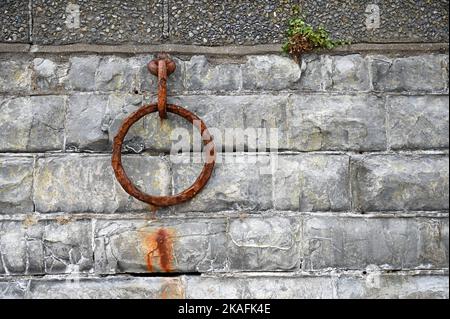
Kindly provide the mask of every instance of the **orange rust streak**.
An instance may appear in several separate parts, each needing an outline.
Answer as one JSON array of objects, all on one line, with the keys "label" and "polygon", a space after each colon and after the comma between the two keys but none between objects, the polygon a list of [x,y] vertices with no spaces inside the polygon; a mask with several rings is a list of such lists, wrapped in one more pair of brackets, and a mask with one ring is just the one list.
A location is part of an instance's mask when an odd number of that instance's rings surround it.
[{"label": "orange rust streak", "polygon": [[169,272],[173,271],[173,242],[171,232],[165,229],[161,228],[145,237],[146,259],[147,267],[148,271],[152,272],[154,271],[153,262],[153,257],[159,257],[159,265],[161,270],[165,272]]}]

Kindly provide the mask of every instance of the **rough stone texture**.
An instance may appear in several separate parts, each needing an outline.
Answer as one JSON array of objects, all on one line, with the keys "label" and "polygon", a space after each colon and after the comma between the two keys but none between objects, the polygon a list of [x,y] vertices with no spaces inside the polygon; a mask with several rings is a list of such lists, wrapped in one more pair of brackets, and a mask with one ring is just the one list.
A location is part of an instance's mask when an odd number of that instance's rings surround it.
[{"label": "rough stone texture", "polygon": [[386,150],[385,113],[383,99],[373,95],[343,96],[321,95],[293,95],[287,111],[287,122],[288,148],[303,151],[328,150],[355,150],[359,151],[374,150]]},{"label": "rough stone texture", "polygon": [[425,58],[422,56],[418,56],[395,58],[390,58],[382,56],[376,56],[372,57],[371,67],[373,87],[374,91],[395,92],[406,92],[410,91],[415,92],[448,92],[448,55],[429,55]]},{"label": "rough stone texture", "polygon": [[438,275],[417,275],[413,276],[390,274],[382,274],[375,271],[365,276],[354,277],[350,276],[345,276],[338,281],[337,290],[339,297],[345,299],[354,299],[358,298],[373,299],[449,299],[449,280],[448,276]]},{"label": "rough stone texture", "polygon": [[186,86],[187,90],[196,91],[217,91],[221,92],[226,91],[238,91],[242,85],[242,73],[239,64],[227,64],[211,65],[208,61],[205,56],[193,56],[186,64]]},{"label": "rough stone texture", "polygon": [[290,0],[279,1],[265,0],[256,2],[252,1],[236,1],[224,3],[203,0],[199,1],[170,0],[169,25],[170,43],[186,43],[198,45],[217,45],[230,44],[247,45],[261,43],[280,43],[283,39],[286,26],[293,6],[298,1]]},{"label": "rough stone texture", "polygon": [[29,212],[33,211],[32,191],[33,167],[34,158],[29,157],[2,157],[0,159],[0,214],[5,214]]},{"label": "rough stone texture", "polygon": [[88,272],[93,268],[93,257],[91,231],[91,223],[87,220],[81,220],[73,221],[69,220],[51,221],[37,221],[31,218],[22,222],[4,221],[0,222],[0,254],[1,258],[0,269],[0,274],[42,274],[75,273]]},{"label": "rough stone texture", "polygon": [[[178,212],[201,211],[212,212],[226,210],[234,210],[251,211],[266,210],[272,208],[272,183],[270,157],[266,155],[258,155],[260,156],[239,154],[235,155],[227,154],[223,155],[219,154],[213,173],[208,183],[200,193],[187,203],[182,204],[172,207]],[[203,166],[197,157],[193,156],[193,160],[189,161],[189,156],[172,156],[172,165],[174,185],[174,193],[176,194],[192,185],[198,176]]]},{"label": "rough stone texture", "polygon": [[43,151],[62,150],[64,142],[64,121],[66,109],[66,102],[64,97],[58,96],[33,96],[31,97],[7,98],[0,98],[0,129],[3,133],[0,137],[0,151]]},{"label": "rough stone texture", "polygon": [[[389,56],[321,53],[305,55],[299,65],[284,56],[268,55],[233,57],[212,55],[176,55],[177,71],[169,77],[169,103],[179,104],[201,117],[210,129],[219,152],[212,178],[192,201],[169,208],[155,208],[131,198],[116,181],[111,166],[111,143],[124,119],[141,106],[156,101],[156,77],[149,73],[146,66],[153,54],[66,52],[74,47],[61,47],[61,54],[45,53],[32,46],[32,52],[0,55],[0,246],[0,298],[227,298],[448,298],[448,116],[448,54],[391,52]],[[162,122],[155,112],[136,123],[125,138],[123,164],[132,181],[143,191],[155,195],[177,194],[192,184],[202,169],[200,137],[185,120],[172,114]],[[86,12],[86,2],[80,2],[82,29]],[[77,42],[63,29],[51,41],[63,34],[66,40]],[[171,1],[165,1],[165,11],[175,12]],[[225,11],[250,2],[226,4]],[[158,30],[168,35],[167,19]],[[55,1],[45,9],[50,11],[63,2]],[[74,3],[66,16],[77,15]],[[77,21],[68,21],[67,25],[77,29]],[[192,2],[186,2],[187,12],[192,8]],[[187,148],[179,148],[183,138]],[[109,25],[115,21],[108,16]]]},{"label": "rough stone texture", "polygon": [[113,44],[130,42],[139,43],[157,43],[161,42],[162,16],[162,0],[156,0],[121,1],[115,0],[103,1],[99,0],[87,1],[77,1],[73,7],[68,0],[49,1],[45,0],[35,0],[32,8],[33,22],[33,39],[35,43],[44,44],[99,43]]},{"label": "rough stone texture", "polygon": [[273,177],[273,199],[275,208],[281,210],[308,211],[341,211],[350,209],[349,170],[349,158],[346,156],[328,155],[298,155],[294,156],[278,156],[278,159]]},{"label": "rough stone texture", "polygon": [[351,161],[353,202],[355,210],[368,211],[413,210],[449,210],[449,161],[448,156],[424,156],[390,155],[386,156],[374,155],[373,156],[353,157]]},{"label": "rough stone texture", "polygon": [[[316,1],[298,0],[307,21],[315,26],[323,25],[335,39],[350,40],[354,42],[447,42],[449,38],[448,19],[448,3],[444,1],[431,1],[421,0],[408,2],[401,0],[377,1],[368,0],[343,2],[338,0],[322,0]],[[379,13],[379,25],[371,21],[377,17],[370,13],[370,5],[378,5]]]},{"label": "rough stone texture", "polygon": [[68,98],[68,106],[66,132],[66,149],[73,150],[83,150],[106,151],[111,149],[109,141],[107,127],[105,121],[105,115],[107,111],[108,96],[104,95],[84,94],[74,94]]},{"label": "rough stone texture", "polygon": [[143,278],[118,277],[114,278],[85,278],[42,280],[32,280],[27,294],[27,298],[34,299],[179,299],[184,297],[184,287],[180,278]]},{"label": "rough stone texture", "polygon": [[448,96],[392,96],[387,99],[388,115],[389,144],[392,149],[437,149],[449,147],[449,101]]},{"label": "rough stone texture", "polygon": [[294,62],[291,58],[272,55],[274,56],[249,56],[247,63],[242,67],[243,87],[244,90],[256,90],[260,89],[275,90],[279,90],[291,88],[299,81],[301,74],[301,70],[298,64]]},{"label": "rough stone texture", "polygon": [[276,217],[262,218],[250,218],[243,216],[242,218],[230,220],[230,224],[228,228],[228,242],[227,251],[230,269],[237,271],[245,271],[248,269],[255,271],[290,271],[298,269],[300,264],[299,251],[299,246],[301,241],[300,234],[300,225],[297,219],[291,218]]},{"label": "rough stone texture", "polygon": [[95,247],[96,273],[106,274],[112,273],[178,272],[219,271],[224,269],[227,255],[222,249],[226,242],[226,224],[224,219],[182,219],[178,220],[144,221],[97,221],[95,229]]},{"label": "rough stone texture", "polygon": [[29,1],[25,0],[4,0],[0,2],[0,42],[29,42],[29,25],[30,13],[28,9]]},{"label": "rough stone texture", "polygon": [[7,56],[0,59],[0,93],[8,94],[18,92],[29,90],[31,85],[31,71],[30,62],[25,59],[16,59],[10,60]]},{"label": "rough stone texture", "polygon": [[[97,156],[74,155],[62,157],[48,157],[38,158],[36,171],[34,199],[37,212],[87,212],[110,213],[118,211],[149,210],[148,205],[130,197],[121,187],[116,180],[112,169],[110,156]],[[170,182],[169,168],[163,159],[154,157],[125,156],[121,159],[125,170],[136,186],[146,192],[156,195],[168,194]]]},{"label": "rough stone texture", "polygon": [[404,269],[425,268],[436,269],[448,267],[448,219],[414,218],[386,218],[334,217],[336,216],[322,217],[309,216],[304,218],[302,225],[302,248],[303,270],[314,270],[326,268],[359,269],[376,266],[385,269]]}]

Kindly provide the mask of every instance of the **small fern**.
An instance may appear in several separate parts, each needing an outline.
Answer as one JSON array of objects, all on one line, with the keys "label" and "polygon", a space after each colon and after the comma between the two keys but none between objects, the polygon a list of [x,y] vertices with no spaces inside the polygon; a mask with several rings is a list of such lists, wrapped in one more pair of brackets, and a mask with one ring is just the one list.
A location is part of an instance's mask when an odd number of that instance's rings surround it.
[{"label": "small fern", "polygon": [[301,54],[313,51],[313,50],[322,48],[325,49],[332,49],[339,45],[346,44],[350,42],[336,41],[330,38],[329,32],[321,26],[315,29],[314,27],[304,21],[304,17],[301,12],[299,7],[294,7],[293,11],[294,13],[294,17],[290,19],[288,29],[286,33],[287,37],[287,41],[282,46],[283,51],[297,59]]}]

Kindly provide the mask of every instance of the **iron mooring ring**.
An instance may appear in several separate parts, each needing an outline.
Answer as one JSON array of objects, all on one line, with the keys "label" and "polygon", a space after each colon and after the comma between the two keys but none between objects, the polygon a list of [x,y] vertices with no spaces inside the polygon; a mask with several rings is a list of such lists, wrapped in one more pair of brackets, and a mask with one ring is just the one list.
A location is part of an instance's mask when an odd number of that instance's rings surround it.
[{"label": "iron mooring ring", "polygon": [[141,191],[134,185],[126,174],[121,161],[121,154],[123,141],[128,131],[133,124],[146,115],[158,111],[157,104],[143,106],[130,115],[123,123],[114,139],[112,159],[112,164],[116,178],[126,192],[139,200],[157,207],[164,207],[182,203],[191,199],[205,186],[212,174],[216,157],[214,142],[212,137],[203,121],[193,113],[177,105],[168,104],[166,109],[168,112],[176,114],[186,119],[199,129],[201,135],[205,146],[204,151],[206,155],[205,163],[201,172],[197,179],[190,187],[178,194],[171,196],[155,196],[147,194]]}]

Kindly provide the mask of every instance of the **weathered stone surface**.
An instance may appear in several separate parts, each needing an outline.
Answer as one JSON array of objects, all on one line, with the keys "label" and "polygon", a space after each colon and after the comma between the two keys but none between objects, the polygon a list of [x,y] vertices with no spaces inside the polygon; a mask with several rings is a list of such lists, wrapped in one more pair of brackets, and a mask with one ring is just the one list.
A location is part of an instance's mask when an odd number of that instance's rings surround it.
[{"label": "weathered stone surface", "polygon": [[0,254],[3,264],[0,268],[3,274],[48,274],[89,272],[93,267],[93,256],[91,234],[91,222],[87,220],[79,220],[75,221],[67,220],[63,222],[51,221],[38,221],[32,219],[22,222],[10,222],[6,221],[0,222]]},{"label": "weathered stone surface", "polygon": [[387,99],[389,144],[392,149],[428,149],[449,148],[449,101],[448,96],[392,96]]},{"label": "weathered stone surface", "polygon": [[132,89],[134,82],[135,78],[133,73],[134,69],[129,65],[129,61],[123,58],[112,56],[114,57],[104,57],[100,60],[96,74],[96,89],[100,91],[127,91]]},{"label": "weathered stone surface", "polygon": [[100,0],[72,3],[67,0],[60,0],[49,2],[45,0],[35,0],[32,8],[33,20],[33,42],[41,44],[67,44],[79,42],[84,43],[102,43],[113,44],[129,42],[140,43],[159,43],[162,36],[162,0],[143,0],[129,1],[117,0],[105,2]]},{"label": "weathered stone surface", "polygon": [[188,2],[180,0],[171,0],[169,14],[169,31],[171,43],[184,43],[198,45],[219,45],[230,44],[247,45],[261,43],[280,43],[283,39],[286,26],[293,6],[297,1],[290,0],[284,1],[263,0],[259,1],[241,1],[224,4],[219,2],[205,1],[194,1]]},{"label": "weathered stone surface", "polygon": [[[205,122],[214,138],[215,145],[217,150],[226,150],[228,153],[234,149],[242,151],[246,150],[251,151],[259,150],[263,151],[270,148],[283,148],[286,144],[286,105],[288,101],[288,97],[284,95],[277,96],[261,94],[262,95],[232,96],[210,96],[204,95],[175,97],[168,100],[183,107],[184,107],[197,115]],[[166,135],[169,137],[174,128],[178,127],[187,128],[192,132],[192,126],[180,126],[179,122],[175,122],[174,125]],[[270,133],[276,130],[278,134],[271,140]],[[151,132],[158,130],[158,127],[154,127]],[[155,138],[155,144],[159,140]],[[154,119],[152,123],[157,123]],[[165,145],[170,145],[167,141]],[[172,122],[167,124],[171,126]]]},{"label": "weathered stone surface", "polygon": [[[236,155],[226,154],[218,154],[214,170],[210,179],[205,187],[193,199],[186,203],[172,207],[176,212],[193,212],[198,211],[211,212],[227,210],[248,210],[252,211],[265,210],[272,208],[272,183],[270,157],[266,155],[246,155],[241,153]],[[190,156],[171,156],[175,195],[192,185],[200,173],[203,166],[195,154],[191,159]]]},{"label": "weathered stone surface", "polygon": [[299,256],[300,234],[300,225],[297,219],[291,218],[278,217],[256,218],[243,217],[239,219],[232,219],[228,228],[229,243],[228,241],[227,251],[230,269],[236,271],[246,271],[250,269],[253,271],[292,271],[299,268],[300,260]]},{"label": "weathered stone surface", "polygon": [[229,64],[221,63],[217,65],[212,65],[205,56],[193,56],[186,64],[186,89],[192,91],[216,91],[221,92],[232,91],[236,91],[240,90],[242,83],[242,74],[240,65],[236,64]]},{"label": "weathered stone surface", "polygon": [[332,86],[332,79],[331,77],[333,69],[332,60],[329,55],[306,54],[302,56],[301,63],[301,76],[298,88],[305,91],[322,91],[329,90]]},{"label": "weathered stone surface", "polygon": [[[23,299],[25,296],[26,290],[28,286],[29,282],[28,280],[4,279],[0,279],[0,299]],[[1,268],[0,271],[1,273]]]},{"label": "weathered stone surface", "polygon": [[5,93],[10,94],[14,92],[18,92],[25,91],[29,90],[31,86],[31,73],[30,61],[26,59],[10,59],[6,56],[4,61],[2,56],[2,58],[0,61],[0,93]]},{"label": "weathered stone surface", "polygon": [[25,0],[5,0],[0,2],[0,42],[14,42],[12,43],[22,42],[29,43],[29,25],[30,13],[28,9],[29,2]]},{"label": "weathered stone surface", "polygon": [[273,193],[273,198],[274,208],[282,210],[305,211],[342,211],[350,209],[349,168],[349,160],[348,156],[334,155],[296,155],[294,156],[279,156],[276,163],[272,157],[272,165],[275,165]]},{"label": "weathered stone surface", "polygon": [[222,249],[226,244],[226,223],[224,219],[165,219],[158,221],[144,221],[140,220],[128,221],[97,221],[95,229],[95,249],[96,273],[135,273],[158,272],[176,272],[217,271],[224,270],[227,253]]},{"label": "weathered stone surface", "polygon": [[304,270],[316,270],[325,268],[364,269],[370,265],[375,265],[384,269],[436,269],[448,267],[448,218],[389,218],[385,217],[375,218],[323,216],[317,217],[309,216],[303,219],[302,228],[302,254]]},{"label": "weathered stone surface", "polygon": [[287,109],[287,124],[288,148],[303,151],[328,150],[355,150],[359,151],[372,150],[386,150],[385,112],[383,99],[372,95],[345,96],[323,95],[293,95]]},{"label": "weathered stone surface", "polygon": [[70,65],[68,74],[65,86],[67,90],[80,91],[94,91],[96,88],[96,73],[100,63],[100,57],[96,56],[81,56],[79,57],[75,56],[70,58]]},{"label": "weathered stone surface", "polygon": [[430,156],[387,155],[381,156],[374,155],[372,156],[353,157],[351,161],[352,179],[352,188],[354,209],[365,211],[414,210],[449,210],[449,160],[447,156]]},{"label": "weathered stone surface", "polygon": [[368,59],[356,54],[355,55],[333,56],[331,57],[332,61],[332,90],[341,91],[370,91],[370,85],[369,66]]},{"label": "weathered stone surface", "polygon": [[337,291],[340,298],[345,299],[354,299],[358,298],[373,299],[449,299],[449,277],[444,275],[412,275],[410,276],[402,274],[380,274],[376,270],[363,276],[346,276],[339,278],[337,286]]},{"label": "weathered stone surface", "polygon": [[66,124],[66,149],[71,150],[85,150],[106,151],[111,149],[108,136],[107,123],[105,123],[108,105],[108,95],[86,94],[73,94],[68,99],[68,108]]},{"label": "weathered stone surface", "polygon": [[25,213],[33,211],[32,191],[33,175],[33,158],[29,157],[0,157],[0,214]]},{"label": "weathered stone surface", "polygon": [[[34,198],[37,212],[86,212],[109,213],[124,211],[147,210],[149,206],[127,195],[116,180],[111,165],[111,159],[109,155],[104,156],[69,155],[62,157],[47,157],[39,158],[37,162]],[[137,187],[146,192],[156,195],[169,194],[170,177],[168,167],[163,158],[154,157],[123,156],[122,161],[125,171]]]},{"label": "weathered stone surface", "polygon": [[191,299],[271,299],[275,298],[284,299],[315,299],[326,298],[324,299],[336,298],[335,285],[334,281],[331,277],[321,276],[284,277],[282,276],[260,276],[214,277],[210,276],[192,277],[187,276],[186,279],[186,298]]},{"label": "weathered stone surface", "polygon": [[[373,87],[375,91],[390,92],[406,92],[410,91],[417,92],[448,92],[448,56],[444,55],[422,55],[396,58],[390,58],[383,56],[372,56],[371,68]],[[445,66],[447,63],[447,71]]]},{"label": "weathered stone surface", "polygon": [[108,278],[84,278],[62,279],[36,279],[32,279],[27,297],[33,299],[177,299],[184,298],[184,284],[180,278],[160,278],[156,277],[152,278],[112,277]]},{"label": "weathered stone surface", "polygon": [[317,1],[299,0],[300,6],[307,22],[317,27],[321,25],[326,28],[334,39],[349,40],[353,43],[362,42],[373,42],[377,43],[384,42],[448,42],[449,37],[448,20],[448,5],[443,1],[432,1],[420,0],[412,2],[406,2],[402,0],[391,0],[382,2],[369,0],[343,2],[338,0],[321,0]]},{"label": "weathered stone surface", "polygon": [[280,90],[292,88],[297,84],[301,76],[301,70],[299,65],[295,61],[288,57],[284,57],[276,55],[266,55],[262,56],[249,56],[247,62],[242,68],[242,75],[243,81],[242,86],[244,90]]},{"label": "weathered stone surface", "polygon": [[32,82],[32,88],[34,91],[43,92],[62,91],[64,88],[64,82],[67,76],[69,68],[69,63],[65,60],[59,60],[55,58],[35,58],[32,65],[33,69]]},{"label": "weathered stone surface", "polygon": [[65,100],[65,96],[52,96],[38,96],[0,99],[0,129],[2,132],[0,139],[0,151],[41,151],[62,150],[64,141],[64,120],[66,109]]}]

